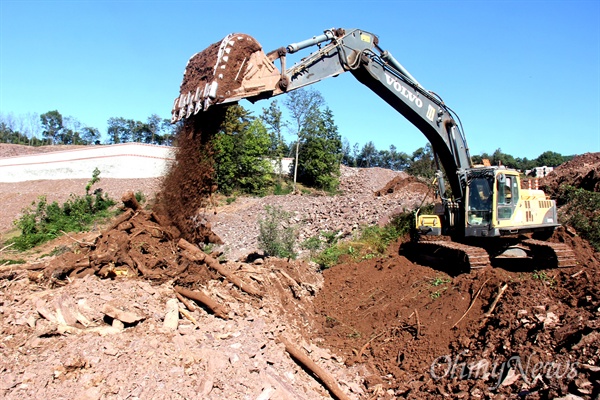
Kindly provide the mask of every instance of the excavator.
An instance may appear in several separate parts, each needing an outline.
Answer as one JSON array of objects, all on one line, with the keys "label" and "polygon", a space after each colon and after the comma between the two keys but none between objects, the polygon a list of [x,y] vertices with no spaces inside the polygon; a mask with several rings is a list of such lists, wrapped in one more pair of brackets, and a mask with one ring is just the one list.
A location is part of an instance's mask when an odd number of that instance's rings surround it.
[{"label": "excavator", "polygon": [[[172,123],[189,118],[218,105],[235,103],[243,99],[253,102],[279,95],[349,72],[421,131],[431,144],[437,165],[436,180],[436,193],[440,200],[431,215],[416,215],[415,226],[418,238],[416,244],[419,253],[439,256],[443,259],[457,261],[462,268],[472,269],[490,266],[492,260],[524,258],[535,261],[546,267],[563,267],[576,265],[574,252],[564,244],[545,241],[559,225],[556,202],[548,198],[542,190],[522,188],[519,172],[505,167],[473,164],[459,117],[434,92],[426,90],[392,54],[380,48],[378,36],[360,29],[327,29],[320,35],[265,53],[259,43],[250,35],[233,33],[191,57],[187,64],[180,90],[172,109]],[[316,46],[315,50],[288,68],[286,64],[288,55]],[[280,69],[274,64],[279,59]]]}]

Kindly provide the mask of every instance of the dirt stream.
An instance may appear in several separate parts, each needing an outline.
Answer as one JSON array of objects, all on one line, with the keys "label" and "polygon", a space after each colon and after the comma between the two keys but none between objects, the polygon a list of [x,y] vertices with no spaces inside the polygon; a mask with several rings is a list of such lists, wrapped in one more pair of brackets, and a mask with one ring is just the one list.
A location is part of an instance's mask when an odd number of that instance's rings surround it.
[{"label": "dirt stream", "polygon": [[[125,211],[118,219],[92,232],[67,236],[31,254],[29,264],[0,266],[0,396],[7,399],[28,398],[139,399],[164,398],[250,399],[401,398],[544,398],[595,399],[600,395],[600,266],[598,254],[571,229],[559,229],[551,240],[566,242],[575,249],[579,263],[576,267],[553,270],[490,268],[456,276],[413,263],[401,254],[400,241],[391,245],[385,257],[359,260],[348,257],[324,272],[311,262],[266,258],[255,251],[256,218],[264,204],[288,205],[306,238],[322,230],[338,229],[349,237],[359,224],[387,221],[392,213],[416,205],[428,194],[428,187],[411,177],[389,171],[343,169],[342,186],[345,192],[337,196],[268,196],[262,199],[241,199],[214,212],[207,209],[207,198],[215,191],[207,142],[215,121],[196,122],[183,129],[181,150],[152,210],[140,208],[128,193],[123,198]],[[315,363],[326,376],[317,377],[314,368],[297,362],[297,351]],[[224,242],[210,255],[198,250],[204,241]],[[39,257],[56,247],[68,250],[59,256]],[[1,258],[20,257],[4,250]]]}]

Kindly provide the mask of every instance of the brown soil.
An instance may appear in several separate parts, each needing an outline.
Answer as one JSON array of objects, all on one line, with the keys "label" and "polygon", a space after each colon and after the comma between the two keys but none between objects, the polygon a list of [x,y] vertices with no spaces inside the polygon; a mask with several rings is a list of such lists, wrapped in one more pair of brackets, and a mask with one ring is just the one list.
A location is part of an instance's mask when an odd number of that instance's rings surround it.
[{"label": "brown soil", "polygon": [[[600,369],[596,367],[600,354],[598,334],[600,296],[596,288],[600,281],[598,274],[600,266],[588,244],[561,231],[554,239],[569,241],[577,251],[581,264],[575,268],[545,271],[541,273],[513,272],[498,268],[482,270],[453,277],[443,272],[414,264],[397,254],[398,244],[384,259],[343,263],[324,272],[325,286],[314,301],[319,312],[319,333],[334,350],[346,357],[348,366],[358,362],[367,364],[373,376],[367,378],[367,385],[393,388],[388,397],[422,398],[488,396],[498,392],[507,395],[518,392],[527,393],[528,398],[552,398],[570,393],[592,394],[577,388],[583,382],[598,382]],[[519,356],[525,372],[513,383],[504,376],[485,376],[465,373],[460,378],[461,366],[482,361],[501,366],[514,356]],[[531,366],[541,362],[545,368],[553,362],[562,366],[561,374],[543,374],[538,381],[532,383]],[[509,285],[489,319],[484,316],[503,284]],[[566,378],[565,367],[573,370],[571,378]],[[457,365],[455,373],[446,372],[450,365]],[[525,371],[529,360],[531,370]],[[503,384],[491,390],[499,382]]]},{"label": "brown soil", "polygon": [[540,181],[542,189],[552,196],[557,194],[561,185],[568,185],[585,189],[591,191],[600,192],[600,153],[587,153],[575,157],[571,160],[561,165],[556,168],[544,178]]},{"label": "brown soil", "polygon": [[[223,97],[227,96],[234,90],[239,88],[244,74],[239,73],[240,69],[252,53],[261,49],[261,47],[252,37],[242,34],[234,36],[231,40],[232,44],[226,46],[231,50],[226,56],[228,57],[227,62],[221,62],[216,71],[217,75],[222,74],[222,78],[218,79],[218,89],[216,102],[222,101]],[[222,40],[209,46],[204,50],[196,54],[188,61],[180,91],[181,95],[186,95],[190,93],[195,96],[198,86],[202,92],[207,82],[208,83],[212,82],[215,77],[215,67],[217,63],[218,52],[222,42]]]},{"label": "brown soil", "polygon": [[393,179],[386,184],[385,187],[375,192],[375,196],[382,196],[402,191],[403,190],[425,194],[431,191],[430,190],[427,184],[420,179],[412,176],[404,177],[400,176]]}]

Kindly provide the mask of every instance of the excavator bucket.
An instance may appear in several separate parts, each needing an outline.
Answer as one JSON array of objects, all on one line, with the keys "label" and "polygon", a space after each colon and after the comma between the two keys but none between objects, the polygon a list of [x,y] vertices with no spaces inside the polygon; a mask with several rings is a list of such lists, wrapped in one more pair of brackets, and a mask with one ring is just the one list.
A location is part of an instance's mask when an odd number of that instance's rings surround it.
[{"label": "excavator bucket", "polygon": [[175,99],[172,111],[172,119],[173,123],[201,112],[214,104],[235,102],[245,98],[252,100],[252,98],[270,97],[277,88],[282,75],[272,61],[278,58],[277,51],[268,56],[264,53],[260,44],[248,34],[229,34],[221,41],[213,44],[190,58],[185,69],[183,81],[180,87],[180,95]]}]

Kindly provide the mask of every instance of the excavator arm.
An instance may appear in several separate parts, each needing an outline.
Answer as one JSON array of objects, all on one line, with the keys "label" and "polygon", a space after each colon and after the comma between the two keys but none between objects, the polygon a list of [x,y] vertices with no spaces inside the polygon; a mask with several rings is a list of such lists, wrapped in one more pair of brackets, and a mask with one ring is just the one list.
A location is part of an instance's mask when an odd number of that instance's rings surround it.
[{"label": "excavator arm", "polygon": [[[194,115],[214,104],[236,102],[242,99],[247,99],[252,102],[282,94],[346,72],[350,73],[400,113],[423,133],[429,141],[448,177],[455,202],[462,203],[466,184],[466,170],[472,166],[466,141],[453,113],[437,95],[424,89],[410,73],[388,52],[381,49],[378,44],[378,37],[371,33],[356,29],[349,30],[331,29],[320,35],[265,54],[257,40],[245,34],[232,34],[192,57],[187,65],[179,97],[175,100],[172,112],[172,122]],[[290,67],[286,68],[287,55],[317,45],[317,50]],[[441,172],[438,172],[439,193],[444,196],[444,184]],[[280,70],[274,65],[279,58]]]}]

